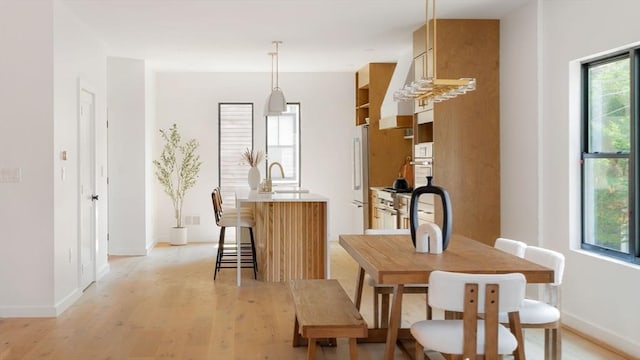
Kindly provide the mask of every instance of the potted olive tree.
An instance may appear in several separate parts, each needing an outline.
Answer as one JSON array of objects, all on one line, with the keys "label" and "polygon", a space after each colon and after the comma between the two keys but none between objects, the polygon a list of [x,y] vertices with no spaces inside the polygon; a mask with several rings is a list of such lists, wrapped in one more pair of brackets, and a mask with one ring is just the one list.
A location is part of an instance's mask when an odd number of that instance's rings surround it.
[{"label": "potted olive tree", "polygon": [[202,162],[196,152],[199,144],[195,139],[191,139],[183,143],[176,124],[173,124],[168,130],[159,129],[161,136],[165,143],[159,160],[153,160],[156,171],[155,173],[158,180],[162,185],[166,194],[171,198],[174,209],[174,214],[176,221],[176,226],[171,229],[170,239],[171,245],[183,245],[187,243],[187,228],[183,227],[182,218],[182,211],[184,198],[187,190],[194,186],[196,182]]}]

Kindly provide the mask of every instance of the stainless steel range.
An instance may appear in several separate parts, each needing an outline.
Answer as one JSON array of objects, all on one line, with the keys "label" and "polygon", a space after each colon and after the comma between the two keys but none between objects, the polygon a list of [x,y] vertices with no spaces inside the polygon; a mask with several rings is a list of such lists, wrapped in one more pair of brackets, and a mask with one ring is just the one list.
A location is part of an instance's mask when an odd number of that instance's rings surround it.
[{"label": "stainless steel range", "polygon": [[401,228],[401,218],[408,213],[408,202],[401,200],[405,198],[400,196],[400,194],[410,194],[412,189],[405,189],[401,190],[390,188],[374,188],[377,194],[375,199],[374,206],[373,223],[371,227],[381,229],[397,229]]}]

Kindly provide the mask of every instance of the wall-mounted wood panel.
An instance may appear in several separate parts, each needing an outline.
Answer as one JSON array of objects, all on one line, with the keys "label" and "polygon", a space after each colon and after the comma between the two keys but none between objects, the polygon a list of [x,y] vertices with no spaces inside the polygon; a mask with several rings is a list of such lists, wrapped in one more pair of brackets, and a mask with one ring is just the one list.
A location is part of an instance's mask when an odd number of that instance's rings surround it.
[{"label": "wall-mounted wood panel", "polygon": [[[453,232],[491,245],[500,234],[500,192],[499,101],[499,20],[438,20],[437,45],[437,78],[456,79],[462,77],[474,77],[477,81],[477,90],[454,99],[435,104],[433,130],[434,152],[434,183],[447,189],[451,198],[453,213]],[[439,224],[441,211],[437,211],[436,220]]]}]

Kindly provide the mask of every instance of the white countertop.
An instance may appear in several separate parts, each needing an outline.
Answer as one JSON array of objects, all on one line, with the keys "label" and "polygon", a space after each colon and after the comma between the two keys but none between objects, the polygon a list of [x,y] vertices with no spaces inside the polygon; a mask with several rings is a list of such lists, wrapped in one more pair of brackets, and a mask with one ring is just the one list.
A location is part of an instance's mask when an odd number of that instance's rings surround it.
[{"label": "white countertop", "polygon": [[324,196],[311,193],[264,193],[247,189],[235,189],[236,201],[241,202],[327,202],[328,198]]}]

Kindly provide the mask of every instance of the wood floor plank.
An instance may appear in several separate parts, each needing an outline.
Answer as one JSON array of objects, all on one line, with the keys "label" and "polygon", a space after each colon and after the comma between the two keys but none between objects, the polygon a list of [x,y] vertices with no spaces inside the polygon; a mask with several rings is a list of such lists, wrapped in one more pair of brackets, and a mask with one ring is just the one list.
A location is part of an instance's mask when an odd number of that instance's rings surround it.
[{"label": "wood floor plank", "polygon": [[[243,287],[236,288],[236,269],[222,269],[214,282],[212,277],[215,248],[213,244],[190,244],[182,247],[158,246],[147,257],[110,257],[111,270],[103,279],[89,287],[77,302],[58,318],[0,319],[0,360],[37,359],[67,360],[104,359],[145,360],[149,359],[292,360],[306,359],[306,347],[292,347],[291,336],[293,330],[294,314],[291,296],[286,284],[255,281],[251,269],[243,269]],[[565,330],[563,334],[563,359],[622,360],[623,358],[605,350]],[[329,247],[332,277],[338,279],[349,296],[353,295],[358,265],[333,241]],[[401,326],[408,327],[412,322],[424,319],[424,295],[405,295]],[[338,339],[338,347],[321,347],[316,351],[319,360],[337,360],[349,358],[349,345],[345,339]],[[525,334],[527,359],[542,359],[542,331],[526,330]],[[358,344],[359,359],[381,359],[384,349],[384,344]],[[369,287],[364,288],[361,312],[368,323],[372,323],[372,293]],[[409,358],[397,349],[394,358],[401,360]]]}]

